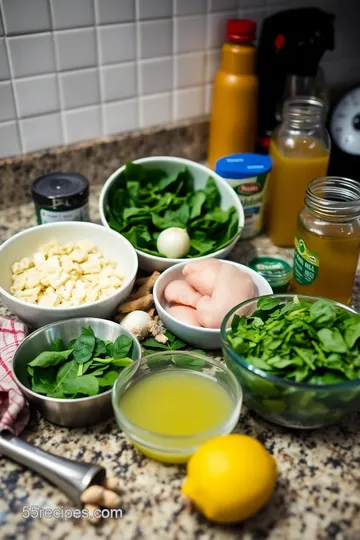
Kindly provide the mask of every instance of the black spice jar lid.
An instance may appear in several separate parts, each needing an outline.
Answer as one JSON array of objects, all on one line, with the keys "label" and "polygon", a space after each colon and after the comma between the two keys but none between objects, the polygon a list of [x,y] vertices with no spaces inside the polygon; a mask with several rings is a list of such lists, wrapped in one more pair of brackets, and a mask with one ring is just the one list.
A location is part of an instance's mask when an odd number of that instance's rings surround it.
[{"label": "black spice jar lid", "polygon": [[47,205],[55,199],[75,199],[79,201],[86,201],[89,193],[89,184],[87,179],[79,173],[58,171],[40,176],[32,183],[31,190],[34,201],[39,205]]}]

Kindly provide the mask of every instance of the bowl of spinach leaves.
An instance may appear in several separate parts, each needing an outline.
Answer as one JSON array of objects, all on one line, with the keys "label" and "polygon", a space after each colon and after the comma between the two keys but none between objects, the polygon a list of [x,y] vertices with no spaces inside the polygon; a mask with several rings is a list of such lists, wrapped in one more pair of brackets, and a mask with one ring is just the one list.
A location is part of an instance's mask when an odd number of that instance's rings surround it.
[{"label": "bowl of spinach leaves", "polygon": [[127,330],[117,323],[107,320],[87,317],[61,321],[47,325],[31,333],[20,345],[15,354],[12,367],[15,380],[26,397],[49,421],[59,425],[74,427],[90,425],[106,419],[112,414],[111,399],[112,386],[122,369],[141,358],[141,346],[135,337]]},{"label": "bowl of spinach leaves", "polygon": [[[224,258],[230,253],[239,238],[244,222],[244,213],[240,200],[236,193],[225,180],[205,166],[183,158],[158,156],[140,159],[128,163],[113,173],[103,187],[100,195],[99,208],[101,221],[104,226],[111,228],[126,237],[137,251],[140,268],[147,271],[162,271],[179,262],[184,262],[189,258],[217,257]],[[157,240],[161,232],[172,227],[186,229],[190,239],[190,248],[185,258],[166,258],[157,250]]]},{"label": "bowl of spinach leaves", "polygon": [[330,300],[308,295],[275,294],[247,301],[237,306],[226,315],[221,328],[222,347],[225,361],[237,377],[243,389],[244,399],[248,406],[266,419],[284,426],[296,428],[314,428],[337,422],[349,413],[360,411],[360,315],[349,307]]}]

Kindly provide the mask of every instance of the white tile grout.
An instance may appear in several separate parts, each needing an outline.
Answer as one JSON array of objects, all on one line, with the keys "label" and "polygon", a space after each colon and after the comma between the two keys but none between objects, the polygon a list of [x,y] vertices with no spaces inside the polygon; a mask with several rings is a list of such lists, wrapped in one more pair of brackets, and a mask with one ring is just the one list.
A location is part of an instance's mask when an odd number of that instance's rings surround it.
[{"label": "white tile grout", "polygon": [[52,43],[54,52],[56,71],[55,75],[56,75],[59,99],[60,109],[60,121],[62,140],[62,144],[66,144],[67,137],[66,135],[65,118],[63,113],[64,109],[64,98],[62,90],[62,86],[60,82],[60,69],[59,52],[56,43],[54,29],[54,16],[52,6],[52,2],[49,2],[49,8],[51,28]]},{"label": "white tile grout", "polygon": [[99,107],[100,105],[100,116],[101,130],[103,136],[105,133],[105,125],[104,102],[104,83],[100,67],[100,45],[99,26],[97,22],[99,17],[96,0],[93,0],[94,17],[95,25],[95,32],[96,52],[97,64],[96,64],[98,87],[100,99]]},{"label": "white tile grout", "polygon": [[143,127],[143,119],[141,99],[142,81],[141,77],[140,60],[141,43],[140,24],[139,15],[140,11],[139,0],[135,0],[135,21],[136,43],[136,66],[137,88],[137,101],[138,123],[138,127]]},{"label": "white tile grout", "polygon": [[172,81],[171,104],[171,120],[175,122],[176,112],[176,101],[175,94],[177,87],[177,62],[176,53],[177,31],[178,27],[177,26],[175,13],[176,9],[176,0],[173,0],[173,4],[172,9],[173,7],[172,28],[172,54],[173,58],[172,75]]}]

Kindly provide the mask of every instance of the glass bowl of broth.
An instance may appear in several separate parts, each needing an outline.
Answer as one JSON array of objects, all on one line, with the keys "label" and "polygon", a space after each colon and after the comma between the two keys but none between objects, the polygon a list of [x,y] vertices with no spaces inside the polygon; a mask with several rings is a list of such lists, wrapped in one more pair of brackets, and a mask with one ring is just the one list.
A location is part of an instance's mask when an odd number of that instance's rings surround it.
[{"label": "glass bowl of broth", "polygon": [[201,444],[216,436],[228,434],[233,430],[238,421],[242,405],[242,390],[235,376],[225,364],[214,358],[186,351],[164,351],[145,356],[121,372],[113,387],[112,403],[117,423],[137,449],[149,457],[163,462],[174,463],[185,463]]}]

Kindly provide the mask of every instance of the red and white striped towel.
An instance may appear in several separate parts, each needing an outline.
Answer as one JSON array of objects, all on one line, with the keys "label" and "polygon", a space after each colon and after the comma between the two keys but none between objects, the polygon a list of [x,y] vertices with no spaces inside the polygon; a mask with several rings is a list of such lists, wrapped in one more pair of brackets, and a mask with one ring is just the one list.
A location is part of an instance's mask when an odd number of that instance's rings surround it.
[{"label": "red and white striped towel", "polygon": [[17,435],[24,429],[29,419],[29,408],[27,402],[13,379],[11,371],[11,365],[16,349],[24,338],[26,334],[26,326],[20,322],[10,319],[0,317],[0,432],[6,430]]}]

